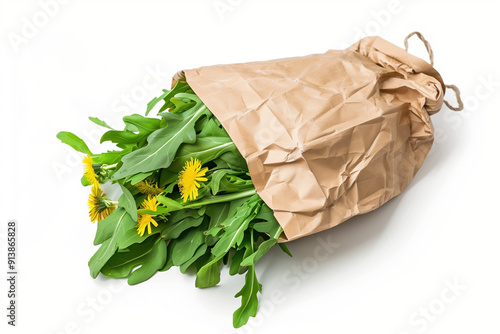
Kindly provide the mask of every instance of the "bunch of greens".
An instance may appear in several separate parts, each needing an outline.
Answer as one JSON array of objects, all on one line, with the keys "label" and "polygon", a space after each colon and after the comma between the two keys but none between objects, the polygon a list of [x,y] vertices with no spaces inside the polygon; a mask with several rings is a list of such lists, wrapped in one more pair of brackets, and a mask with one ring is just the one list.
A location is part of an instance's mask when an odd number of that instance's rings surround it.
[{"label": "bunch of greens", "polygon": [[[89,262],[91,276],[95,278],[100,273],[110,277],[121,278],[128,277],[128,284],[137,284],[148,279],[158,271],[165,271],[177,265],[182,273],[192,270],[196,272],[196,287],[203,288],[219,284],[222,264],[229,267],[230,275],[246,273],[244,286],[234,297],[241,297],[241,306],[233,314],[233,327],[240,327],[256,314],[258,305],[257,293],[262,290],[255,273],[255,264],[277,241],[282,231],[271,210],[257,194],[249,175],[247,164],[220,123],[186,83],[180,82],[171,90],[167,90],[149,103],[145,116],[134,114],[123,118],[125,125],[124,130],[115,130],[101,120],[91,117],[91,121],[110,130],[103,134],[101,142],[111,141],[118,149],[98,154],[93,154],[83,140],[70,132],[60,132],[57,136],[60,140],[86,155],[83,161],[85,169],[81,183],[92,188],[88,203],[91,221],[98,222],[94,245],[101,245]],[[119,185],[123,193],[117,202],[107,198],[100,185],[109,181]],[[159,101],[165,102],[158,113],[159,118],[146,117]],[[290,255],[284,243],[279,246]]]}]

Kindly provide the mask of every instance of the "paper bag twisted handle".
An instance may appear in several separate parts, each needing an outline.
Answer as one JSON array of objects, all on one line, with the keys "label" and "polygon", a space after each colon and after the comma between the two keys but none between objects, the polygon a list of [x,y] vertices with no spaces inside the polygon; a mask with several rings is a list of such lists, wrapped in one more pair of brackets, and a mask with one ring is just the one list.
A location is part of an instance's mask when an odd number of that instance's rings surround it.
[{"label": "paper bag twisted handle", "polygon": [[[423,42],[427,50],[429,57],[430,61],[430,65],[433,66],[434,64],[434,54],[429,42],[426,40],[420,32],[415,31],[409,34],[404,40],[405,51],[408,51],[408,42],[409,38],[415,35]],[[460,91],[457,86],[453,85],[445,85],[446,88],[450,88],[455,92],[457,101],[458,103],[458,107],[452,107],[448,101],[444,100],[445,105],[450,109],[455,111],[459,111],[463,110],[464,106],[461,98]]]}]

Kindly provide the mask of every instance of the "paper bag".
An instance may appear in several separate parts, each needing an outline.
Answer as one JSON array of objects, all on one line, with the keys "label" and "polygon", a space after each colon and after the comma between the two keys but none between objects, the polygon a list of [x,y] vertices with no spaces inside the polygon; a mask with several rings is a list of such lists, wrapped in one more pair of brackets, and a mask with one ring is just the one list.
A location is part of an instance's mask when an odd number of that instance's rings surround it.
[{"label": "paper bag", "polygon": [[431,65],[379,37],[367,37],[345,50],[299,57],[248,63],[211,66],[182,71],[173,78],[186,80],[198,96],[220,121],[247,162],[252,179],[259,195],[273,211],[284,232],[283,241],[292,240],[330,228],[356,215],[372,211],[402,192],[420,168],[433,143],[433,128],[429,115],[438,112],[442,105],[445,86],[441,77]]}]

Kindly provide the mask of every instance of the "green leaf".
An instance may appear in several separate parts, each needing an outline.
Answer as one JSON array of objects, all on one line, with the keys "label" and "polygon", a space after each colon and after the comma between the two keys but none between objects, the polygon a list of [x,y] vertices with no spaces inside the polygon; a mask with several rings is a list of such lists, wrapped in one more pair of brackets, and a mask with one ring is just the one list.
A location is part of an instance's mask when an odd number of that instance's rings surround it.
[{"label": "green leaf", "polygon": [[212,255],[210,258],[212,260],[206,264],[198,270],[195,283],[195,286],[199,288],[204,288],[214,286],[220,282],[220,268],[222,261],[222,256],[216,257]]},{"label": "green leaf", "polygon": [[163,193],[166,194],[171,194],[173,192],[174,188],[175,187],[177,183],[175,182],[170,184],[164,189]]},{"label": "green leaf", "polygon": [[159,234],[166,227],[157,220],[158,224],[159,223],[157,227],[151,225],[151,234],[146,234],[142,236],[139,235],[135,227],[128,230],[124,232],[123,236],[117,240],[119,251],[127,248],[134,244],[138,244],[143,242],[150,236],[155,234]]},{"label": "green leaf", "polygon": [[167,249],[165,241],[163,239],[159,238],[155,245],[150,253],[145,255],[143,258],[142,266],[139,268],[133,271],[128,280],[128,283],[131,285],[137,284],[144,281],[148,279],[152,276],[165,265],[167,256]]},{"label": "green leaf", "polygon": [[89,120],[98,125],[109,129],[114,129],[111,127],[105,122],[96,117],[89,117]]},{"label": "green leaf", "polygon": [[102,220],[97,223],[97,229],[94,241],[94,245],[98,245],[111,238],[112,238],[115,233],[119,231],[128,229],[131,227],[135,226],[135,223],[123,208],[116,208],[109,216]]},{"label": "green leaf", "polygon": [[115,253],[101,270],[101,273],[108,277],[121,278],[128,277],[134,268],[138,266],[142,263],[142,258],[151,252],[158,238],[158,237],[145,238],[146,239],[143,243],[131,245],[128,249],[121,250]]},{"label": "green leaf", "polygon": [[146,117],[152,109],[156,106],[156,104],[163,100],[167,102],[166,103],[164,107],[162,107],[160,111],[164,110],[169,107],[173,105],[173,103],[170,103],[170,99],[176,94],[178,93],[190,91],[191,89],[187,83],[178,81],[175,86],[172,90],[163,90],[164,93],[160,96],[156,97],[147,104]]},{"label": "green leaf", "polygon": [[260,244],[256,252],[253,253],[249,256],[244,259],[241,263],[242,266],[248,266],[255,265],[256,262],[269,250],[277,243],[277,239],[268,239]]},{"label": "green leaf", "polygon": [[255,317],[258,307],[258,300],[257,296],[258,292],[261,292],[262,288],[261,284],[258,282],[255,271],[254,266],[250,266],[246,275],[245,276],[245,283],[243,287],[235,296],[236,297],[242,296],[241,304],[240,308],[235,311],[233,315],[233,326],[236,328],[240,328],[248,322],[249,317]]},{"label": "green leaf", "polygon": [[184,207],[185,206],[181,203],[168,197],[159,195],[157,198],[158,202],[159,202],[163,205],[169,209],[169,211],[173,211],[182,210]]},{"label": "green leaf", "polygon": [[177,239],[172,239],[174,240],[166,241],[168,242],[167,249],[167,259],[165,265],[159,270],[162,271],[166,271],[170,269],[173,266],[172,259],[171,255],[174,244],[175,246],[176,240]]},{"label": "green leaf", "polygon": [[130,182],[130,184],[134,185],[142,181],[148,177],[153,174],[153,172],[150,172],[146,173],[139,173],[132,176],[126,178],[125,182]]},{"label": "green leaf", "polygon": [[152,109],[156,106],[156,104],[165,99],[169,97],[167,96],[174,90],[169,91],[164,89],[164,93],[161,96],[153,98],[147,105],[147,108],[145,113],[146,117]]},{"label": "green leaf", "polygon": [[202,244],[202,245],[198,247],[198,248],[194,254],[189,260],[185,262],[180,266],[180,270],[182,273],[186,273],[187,269],[192,265],[201,257],[208,252],[207,251],[208,248],[206,244]]},{"label": "green leaf", "polygon": [[218,191],[223,191],[227,193],[236,192],[241,192],[245,190],[251,189],[255,189],[252,181],[243,179],[234,175],[226,175],[220,179],[218,186]]},{"label": "green leaf", "polygon": [[[224,178],[229,174],[233,174],[242,173],[231,169],[221,169],[216,171],[212,174],[212,175],[209,186],[210,186],[213,195],[215,195],[219,192],[220,188],[220,184],[223,178]],[[251,179],[250,181],[250,185],[253,186]]]},{"label": "green leaf", "polygon": [[[230,194],[213,196],[213,198],[227,198],[227,201],[223,201],[229,204],[229,209],[227,217],[221,222],[218,222],[214,227],[210,223],[210,228],[207,232],[207,235],[211,235],[215,236],[226,227],[233,224],[233,220],[239,219],[236,216],[237,211],[243,206],[249,204],[247,203],[255,193],[255,190],[249,192],[249,196],[239,198],[239,195],[245,194],[243,192],[234,194]],[[204,205],[213,204],[209,201],[205,201],[209,202]],[[222,203],[218,203],[219,205]]]},{"label": "green leaf", "polygon": [[242,269],[241,268],[241,263],[245,254],[245,249],[240,249],[235,252],[231,259],[231,263],[229,273],[231,275],[235,275],[241,273]]},{"label": "green leaf", "polygon": [[170,99],[170,103],[173,103],[173,106],[171,110],[168,111],[171,113],[181,113],[191,108],[195,105],[195,102],[190,99],[183,98],[181,97],[177,97],[181,94],[177,94],[176,96]]},{"label": "green leaf", "polygon": [[81,179],[81,183],[83,186],[87,186],[91,185],[91,184],[84,175],[84,177],[83,175]]},{"label": "green leaf", "polygon": [[192,227],[196,227],[200,225],[203,221],[204,217],[188,217],[174,222],[162,230],[162,235],[164,235],[165,240],[173,239],[177,239],[183,232]]},{"label": "green leaf", "polygon": [[209,263],[212,258],[212,253],[211,255],[210,249],[207,249],[207,252],[200,257],[200,258],[196,260],[194,266],[197,273],[203,266],[204,266]]},{"label": "green leaf", "polygon": [[[102,143],[108,141],[118,144],[125,145],[133,145],[148,137],[152,133],[160,128],[161,119],[152,118],[147,118],[138,114],[134,114],[129,116],[125,116],[123,120],[126,125],[126,130],[121,131],[117,130],[110,130],[103,134],[100,141]],[[128,129],[134,129],[132,131]]]},{"label": "green leaf", "polygon": [[222,129],[216,126],[212,119],[199,135],[197,135],[195,143],[189,143],[181,145],[174,160],[168,169],[171,173],[178,173],[182,168],[185,162],[189,160],[192,157],[200,160],[203,165],[230,151],[237,151],[236,147],[226,132]]},{"label": "green leaf", "polygon": [[119,179],[142,172],[147,172],[170,166],[174,158],[179,147],[183,143],[194,143],[196,139],[195,123],[201,116],[210,114],[210,112],[196,96],[192,94],[191,98],[198,101],[196,105],[191,109],[179,114],[168,113],[163,113],[162,116],[167,122],[167,126],[153,132],[147,139],[148,145],[133,152],[122,158],[123,166],[113,175],[115,180]]},{"label": "green leaf", "polygon": [[210,218],[209,230],[210,229],[221,224],[226,220],[229,215],[231,204],[230,202],[222,202],[224,203],[219,203],[206,206],[206,213]]},{"label": "green leaf", "polygon": [[[258,214],[256,215],[255,220],[261,220],[253,224],[253,228],[257,231],[262,233],[266,233],[275,239],[277,239],[283,230],[274,216],[273,210],[268,207],[264,202]],[[278,237],[273,237],[276,236]]]},{"label": "green leaf", "polygon": [[70,132],[62,131],[57,134],[57,138],[61,140],[64,143],[70,146],[77,151],[85,154],[92,155],[93,155],[84,141],[77,136]]},{"label": "green leaf", "polygon": [[103,267],[106,263],[115,253],[118,247],[114,239],[108,239],[103,243],[95,254],[91,258],[88,263],[91,275],[94,278],[96,278]]},{"label": "green leaf", "polygon": [[284,252],[290,256],[291,257],[293,257],[291,253],[286,245],[287,244],[282,243],[278,243],[279,246],[282,250]]},{"label": "green leaf", "polygon": [[234,246],[240,244],[243,239],[244,234],[250,222],[256,215],[260,208],[261,200],[259,196],[256,194],[249,199],[249,200],[239,207],[234,217],[230,217],[222,224],[226,226],[224,229],[224,234],[213,248],[212,253],[217,256],[225,254]]},{"label": "green leaf", "polygon": [[[117,252],[107,263],[102,269],[101,271],[105,276],[121,278],[129,276],[128,283],[132,285],[145,281],[155,274],[160,269],[165,265],[167,254],[167,248],[164,239],[152,237],[145,242],[141,244],[132,245],[127,251]],[[138,268],[132,272],[132,270],[139,266]]]},{"label": "green leaf", "polygon": [[115,252],[118,248],[117,240],[118,240],[124,235],[125,231],[135,226],[135,223],[123,208],[118,208],[108,217],[98,223],[98,228],[94,242],[94,244],[102,243],[102,245],[89,261],[89,266],[91,275],[94,279],[98,275],[102,268]]},{"label": "green leaf", "polygon": [[221,155],[221,156],[217,159],[222,161],[227,164],[227,168],[228,167],[235,170],[248,170],[247,162],[246,161],[238,150],[231,150]]},{"label": "green leaf", "polygon": [[197,273],[196,286],[199,287],[206,287],[216,285],[220,280],[220,264],[224,256],[228,253],[231,248],[240,244],[243,240],[244,234],[250,222],[256,215],[260,207],[262,201],[258,195],[255,194],[238,208],[234,217],[230,216],[222,223],[225,225],[223,234],[220,239],[212,249],[213,256],[211,261],[202,267]]},{"label": "green leaf", "polygon": [[169,220],[171,224],[178,222],[185,218],[189,217],[194,218],[199,218],[204,215],[205,211],[205,210],[204,206],[202,209],[186,209],[178,211],[173,212]]},{"label": "green leaf", "polygon": [[204,243],[205,236],[203,232],[206,227],[206,223],[198,228],[192,228],[185,232],[178,238],[176,243],[172,250],[171,257],[172,255],[172,261],[175,266],[179,266],[187,261],[192,258],[197,249]]},{"label": "green leaf", "polygon": [[121,158],[132,151],[132,147],[127,148],[120,151],[108,151],[95,156],[93,159],[94,163],[98,163],[110,165],[113,164],[120,162]]},{"label": "green leaf", "polygon": [[168,184],[177,183],[178,175],[178,171],[177,171],[173,173],[169,171],[166,169],[162,169],[161,172],[160,178],[159,187],[163,187],[167,185]]},{"label": "green leaf", "polygon": [[126,187],[120,184],[120,186],[123,192],[122,196],[119,199],[119,206],[124,208],[134,221],[137,222],[138,218],[137,211],[137,207],[136,202],[133,195],[132,194]]}]

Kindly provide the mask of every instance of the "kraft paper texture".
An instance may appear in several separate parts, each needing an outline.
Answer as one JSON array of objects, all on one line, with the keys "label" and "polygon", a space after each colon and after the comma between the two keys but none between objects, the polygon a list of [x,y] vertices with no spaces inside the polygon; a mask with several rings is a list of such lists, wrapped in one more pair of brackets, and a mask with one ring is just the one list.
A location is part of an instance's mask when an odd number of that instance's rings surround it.
[{"label": "kraft paper texture", "polygon": [[331,50],[323,54],[248,63],[210,66],[182,71],[175,76],[174,80],[186,80],[195,92],[220,121],[248,163],[251,177],[259,194],[273,212],[285,232],[280,241],[291,241],[333,227],[354,216],[374,210],[402,192],[418,171],[430,149],[433,141],[433,128],[429,115],[438,112],[442,105],[445,86],[439,73],[425,61],[378,37],[367,37],[345,50]]}]

